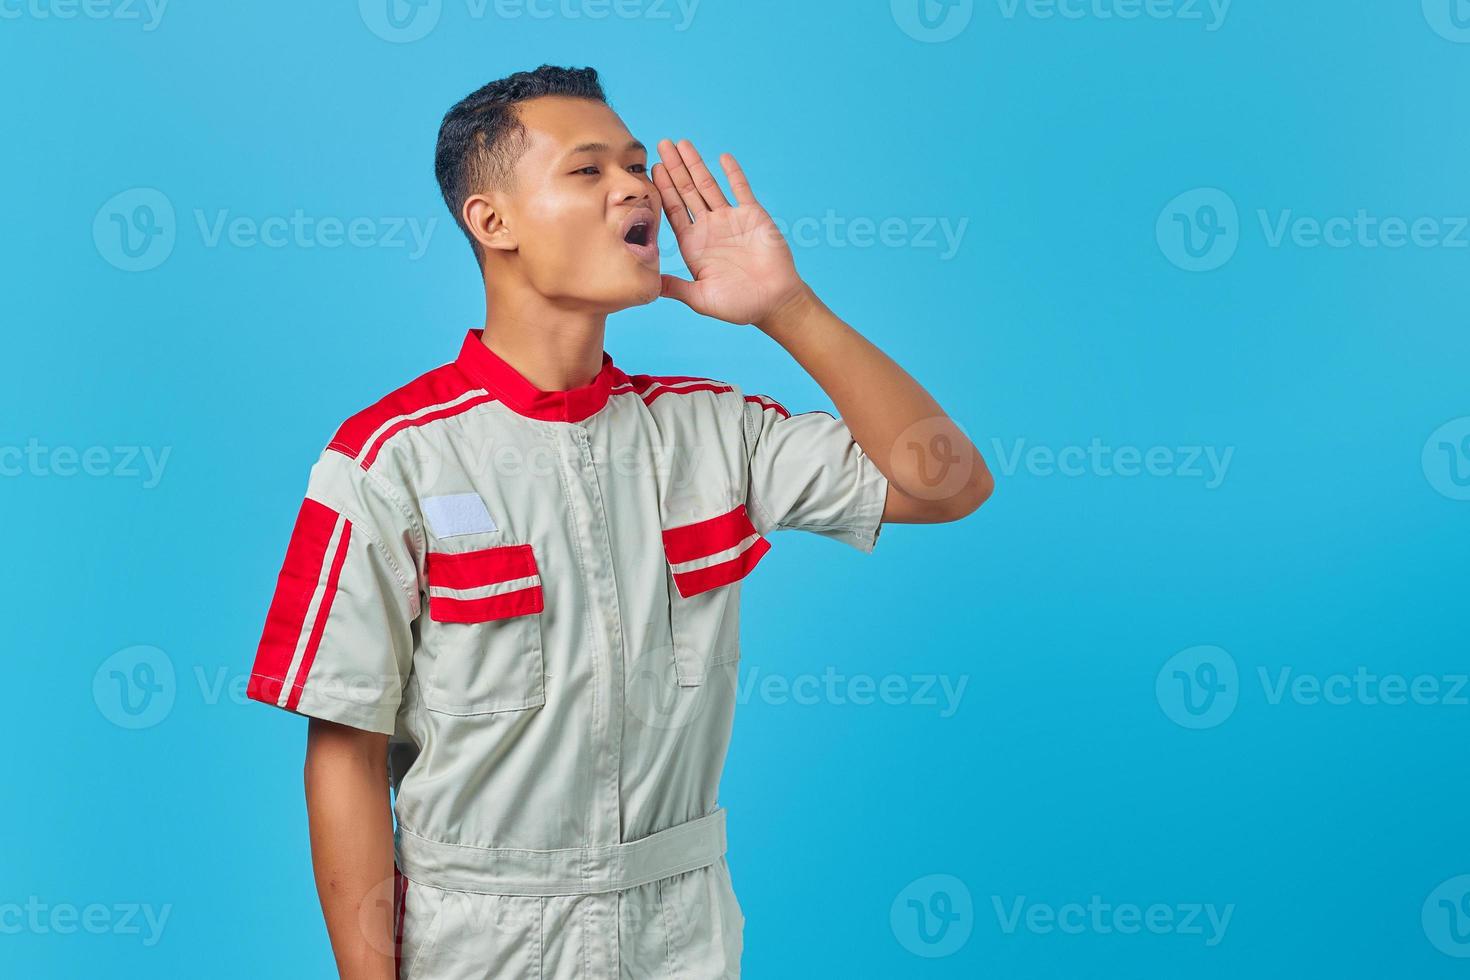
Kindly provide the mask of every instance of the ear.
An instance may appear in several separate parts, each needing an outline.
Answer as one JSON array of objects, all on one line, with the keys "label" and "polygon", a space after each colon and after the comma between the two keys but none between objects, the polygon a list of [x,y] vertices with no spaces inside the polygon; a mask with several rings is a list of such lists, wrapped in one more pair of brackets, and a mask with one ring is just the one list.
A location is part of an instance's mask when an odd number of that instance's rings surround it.
[{"label": "ear", "polygon": [[518,247],[518,240],[504,219],[504,214],[499,201],[486,194],[476,194],[468,197],[464,202],[462,213],[466,226],[482,248],[488,250],[515,251]]}]

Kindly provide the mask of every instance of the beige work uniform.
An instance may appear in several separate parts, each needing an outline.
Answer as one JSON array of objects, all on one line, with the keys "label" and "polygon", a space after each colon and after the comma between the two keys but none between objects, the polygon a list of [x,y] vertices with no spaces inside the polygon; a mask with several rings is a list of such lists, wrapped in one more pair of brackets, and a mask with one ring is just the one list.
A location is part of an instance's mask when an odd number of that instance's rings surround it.
[{"label": "beige work uniform", "polygon": [[735,706],[740,584],[768,549],[767,532],[787,527],[808,530],[871,552],[879,534],[888,482],[839,419],[821,411],[792,415],[775,401],[711,379],[623,374],[605,353],[598,377],[584,387],[541,392],[483,344],[474,329],[456,360],[422,376],[345,422],[311,471],[252,671],[249,697],[297,712],[390,735],[401,978],[737,978],[745,923],[726,864],[725,810],[716,802]]}]

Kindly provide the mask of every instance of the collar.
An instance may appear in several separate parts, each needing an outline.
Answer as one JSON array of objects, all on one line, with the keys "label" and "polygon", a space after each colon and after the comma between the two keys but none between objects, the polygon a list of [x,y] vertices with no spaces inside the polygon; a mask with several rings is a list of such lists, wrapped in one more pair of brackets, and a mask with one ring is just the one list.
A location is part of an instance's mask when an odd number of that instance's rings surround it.
[{"label": "collar", "polygon": [[579,387],[558,391],[543,391],[537,388],[505,360],[482,343],[483,328],[468,330],[456,364],[517,414],[545,421],[580,422],[600,411],[606,404],[614,387],[629,380],[614,364],[611,357],[604,349],[600,371],[590,382]]}]

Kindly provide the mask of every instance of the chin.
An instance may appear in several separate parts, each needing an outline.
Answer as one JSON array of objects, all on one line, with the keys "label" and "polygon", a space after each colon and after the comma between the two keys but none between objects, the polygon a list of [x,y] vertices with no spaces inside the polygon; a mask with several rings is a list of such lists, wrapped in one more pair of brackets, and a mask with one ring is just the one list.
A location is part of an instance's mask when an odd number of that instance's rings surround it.
[{"label": "chin", "polygon": [[628,282],[625,287],[617,290],[609,312],[652,303],[661,296],[662,290],[661,275],[655,270],[648,270]]},{"label": "chin", "polygon": [[641,293],[636,305],[645,305],[651,303],[660,298],[662,291],[662,279],[660,273],[654,272],[649,281]]},{"label": "chin", "polygon": [[598,276],[583,278],[566,291],[574,295],[580,293],[581,301],[605,313],[610,313],[636,306],[648,305],[662,295],[662,275],[657,266],[635,260],[625,249],[612,261],[605,260],[598,266]]}]

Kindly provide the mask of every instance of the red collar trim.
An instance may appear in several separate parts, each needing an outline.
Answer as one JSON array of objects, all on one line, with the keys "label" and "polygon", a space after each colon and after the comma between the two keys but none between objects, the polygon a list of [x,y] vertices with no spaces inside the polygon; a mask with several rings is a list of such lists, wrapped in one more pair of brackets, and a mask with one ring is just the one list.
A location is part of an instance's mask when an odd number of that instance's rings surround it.
[{"label": "red collar trim", "polygon": [[506,361],[484,345],[482,328],[468,330],[456,364],[512,410],[524,416],[545,421],[579,422],[599,412],[606,404],[615,386],[628,383],[627,376],[613,364],[611,356],[604,350],[600,371],[588,384],[560,391],[543,391],[538,389]]}]

